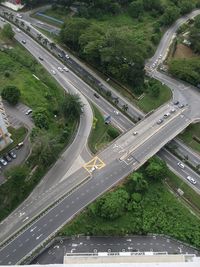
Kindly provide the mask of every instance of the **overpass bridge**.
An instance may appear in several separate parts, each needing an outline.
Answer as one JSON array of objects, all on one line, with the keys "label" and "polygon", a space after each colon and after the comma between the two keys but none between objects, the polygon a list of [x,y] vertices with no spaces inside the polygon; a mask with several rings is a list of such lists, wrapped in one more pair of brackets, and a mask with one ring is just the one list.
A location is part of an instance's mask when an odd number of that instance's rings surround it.
[{"label": "overpass bridge", "polygon": [[[55,190],[61,190],[65,195],[66,191],[66,184],[75,179],[84,180],[88,180],[58,203],[54,207],[44,214],[1,249],[0,254],[0,265],[13,264],[19,263],[34,251],[58,231],[65,223],[69,221],[81,210],[110,188],[116,184],[133,171],[137,169],[163,146],[186,128],[193,120],[190,107],[188,106],[181,108],[176,107],[174,112],[169,115],[161,124],[157,123],[159,118],[163,118],[164,114],[171,112],[174,107],[173,103],[167,103],[151,115],[143,120],[133,129],[124,134],[103,151],[97,155],[99,161],[103,163],[88,170],[85,165],[73,174],[65,181],[58,186]],[[30,209],[30,217],[32,211]],[[136,130],[137,134],[135,135]]]}]

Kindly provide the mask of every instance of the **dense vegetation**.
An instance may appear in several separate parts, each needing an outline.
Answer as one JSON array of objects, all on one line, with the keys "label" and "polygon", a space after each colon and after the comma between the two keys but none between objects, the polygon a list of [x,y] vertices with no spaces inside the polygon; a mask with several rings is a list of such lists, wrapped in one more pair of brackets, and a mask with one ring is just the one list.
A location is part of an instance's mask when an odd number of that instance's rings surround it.
[{"label": "dense vegetation", "polygon": [[169,192],[164,184],[163,185],[162,179],[167,176],[168,172],[167,168],[163,162],[156,158],[152,158],[143,168],[129,176],[127,183],[114,190],[107,193],[102,197],[88,207],[86,211],[80,215],[63,229],[60,234],[73,235],[79,234],[92,235],[114,235],[137,234],[157,233],[162,234],[166,234],[200,247],[200,222],[198,218],[193,215]]},{"label": "dense vegetation", "polygon": [[[200,62],[198,54],[197,55],[197,57],[189,58],[178,59],[174,59],[170,60],[169,65],[169,72],[179,78],[195,86],[200,86]],[[194,22],[191,27],[190,25],[186,25],[182,27],[182,33],[189,31],[188,41],[192,42],[191,43],[191,47],[195,53],[199,53],[200,53],[200,15],[196,17],[195,18]]]},{"label": "dense vegetation", "polygon": [[19,98],[25,104],[33,110],[33,118],[36,127],[32,129],[31,136],[32,152],[25,164],[15,168],[7,173],[8,179],[0,188],[0,220],[8,215],[29,193],[59,155],[69,142],[74,132],[79,120],[82,105],[77,97],[66,94],[63,90],[33,57],[19,45],[12,41],[6,42],[13,49],[3,48],[5,43],[0,31],[0,43],[2,47],[2,51],[0,51],[0,76],[1,84],[0,91],[5,99],[10,100],[14,105]]},{"label": "dense vegetation", "polygon": [[[133,1],[128,0],[124,1],[118,0],[106,0],[92,1],[80,0],[78,8],[78,15],[67,18],[62,28],[60,36],[62,42],[71,48],[81,57],[97,67],[103,72],[113,77],[122,83],[130,86],[134,93],[140,93],[143,91],[144,73],[144,65],[145,59],[149,57],[153,52],[154,47],[158,42],[162,33],[162,29],[175,21],[179,16],[192,10],[197,5],[199,5],[198,1],[176,0],[169,0],[164,3],[160,0],[139,0]],[[74,1],[57,1],[64,7],[68,6]]]}]

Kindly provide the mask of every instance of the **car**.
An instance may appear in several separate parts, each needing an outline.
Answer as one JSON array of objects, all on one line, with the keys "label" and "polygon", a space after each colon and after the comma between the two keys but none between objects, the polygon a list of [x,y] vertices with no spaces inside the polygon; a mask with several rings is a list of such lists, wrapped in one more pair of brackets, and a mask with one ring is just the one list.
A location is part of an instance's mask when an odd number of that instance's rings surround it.
[{"label": "car", "polygon": [[16,17],[21,18],[22,18],[22,15],[21,14],[17,14]]},{"label": "car", "polygon": [[69,69],[67,67],[63,67],[63,69],[65,72],[69,72]]},{"label": "car", "polygon": [[178,162],[177,165],[182,169],[186,168],[185,167],[183,163],[182,162]]},{"label": "car", "polygon": [[58,67],[58,70],[61,72],[63,72],[63,69],[60,67]]},{"label": "car", "polygon": [[26,40],[22,40],[22,43],[25,44],[26,44]]},{"label": "car", "polygon": [[70,59],[69,55],[67,53],[65,56],[66,59]]},{"label": "car", "polygon": [[2,158],[0,158],[0,163],[4,166],[6,166],[8,164],[7,161]]},{"label": "car", "polygon": [[197,183],[195,179],[190,176],[187,176],[187,180],[193,184],[196,184]]},{"label": "car", "polygon": [[25,114],[28,115],[32,113],[32,110],[30,109],[28,109]]},{"label": "car", "polygon": [[153,69],[155,67],[155,63],[153,63],[152,65]]},{"label": "car", "polygon": [[16,28],[16,31],[20,33],[22,31],[18,28]]},{"label": "car", "polygon": [[5,153],[4,158],[7,162],[11,162],[12,160],[12,159],[7,153],[6,155]]},{"label": "car", "polygon": [[178,105],[179,103],[178,99],[177,101],[176,99],[173,103],[174,105]]},{"label": "car", "polygon": [[139,133],[135,131],[134,133],[133,131],[133,134],[134,136],[138,134]]},{"label": "car", "polygon": [[163,122],[163,119],[159,119],[157,122],[158,126],[159,125]]},{"label": "car", "polygon": [[52,74],[55,75],[56,73],[56,71],[55,70],[51,70]]},{"label": "car", "polygon": [[39,57],[39,58],[42,62],[44,59],[40,56]]},{"label": "car", "polygon": [[117,110],[112,111],[117,115],[119,115],[119,111]]},{"label": "car", "polygon": [[163,58],[162,57],[162,54],[160,54],[159,59]]},{"label": "car", "polygon": [[60,53],[58,53],[58,56],[61,58],[63,58],[63,55]]},{"label": "car", "polygon": [[165,113],[167,114],[164,114],[163,118],[165,119],[169,117],[170,115],[170,113]]},{"label": "car", "polygon": [[100,96],[96,93],[94,93],[94,95],[96,98],[100,98]]},{"label": "car", "polygon": [[179,104],[178,106],[180,109],[184,107],[184,104]]},{"label": "car", "polygon": [[14,160],[17,156],[14,151],[10,151],[8,154],[9,154]]},{"label": "car", "polygon": [[170,111],[170,113],[175,113],[176,111],[176,109],[172,108]]},{"label": "car", "polygon": [[25,143],[21,142],[17,144],[19,145],[16,146],[16,149],[20,149],[24,144]]},{"label": "car", "polygon": [[0,21],[5,22],[5,19],[3,18],[0,19],[2,20]]}]

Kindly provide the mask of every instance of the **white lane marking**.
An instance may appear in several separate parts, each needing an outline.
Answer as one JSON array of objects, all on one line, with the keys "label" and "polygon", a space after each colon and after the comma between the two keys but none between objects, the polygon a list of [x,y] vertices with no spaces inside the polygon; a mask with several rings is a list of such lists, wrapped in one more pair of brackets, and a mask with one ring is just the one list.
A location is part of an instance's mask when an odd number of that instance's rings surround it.
[{"label": "white lane marking", "polygon": [[29,231],[32,232],[38,227],[36,226]]},{"label": "white lane marking", "polygon": [[27,217],[23,220],[21,221],[24,222],[30,218],[28,217]]},{"label": "white lane marking", "polygon": [[36,238],[37,241],[43,234],[42,234],[37,237]]}]

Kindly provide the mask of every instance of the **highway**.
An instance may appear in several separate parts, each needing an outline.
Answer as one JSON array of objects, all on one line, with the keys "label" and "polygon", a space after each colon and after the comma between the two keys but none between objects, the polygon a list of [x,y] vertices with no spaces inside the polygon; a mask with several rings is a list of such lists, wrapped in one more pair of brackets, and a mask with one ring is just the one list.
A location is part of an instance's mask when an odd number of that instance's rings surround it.
[{"label": "highway", "polygon": [[[170,169],[176,174],[180,177],[191,187],[198,193],[200,193],[200,175],[199,175],[188,166],[187,165],[183,163],[184,167],[184,169],[180,168],[178,165],[178,162],[182,162],[178,159],[171,153],[165,149],[161,149],[158,153],[158,155],[162,157],[162,159],[164,159]],[[193,177],[196,182],[196,184],[195,185],[188,181],[187,178],[188,176]],[[178,170],[177,169],[178,166]]]},{"label": "highway", "polygon": [[[92,178],[85,184],[79,188],[40,219],[34,225],[29,231],[35,227],[41,230],[45,224],[43,220],[51,222],[54,221],[54,225],[48,226],[51,230],[51,234],[55,232],[64,220],[70,220],[71,216],[72,216],[95,198],[94,196],[101,194],[124,177],[133,170],[137,169],[140,166],[153,154],[157,152],[161,147],[180,132],[194,119],[193,114],[193,110],[190,106],[183,109],[184,110],[179,110],[160,126],[158,126],[156,122],[158,118],[162,117],[166,111],[170,110],[168,104],[137,125],[134,130],[137,130],[138,134],[137,137],[133,135],[133,130],[129,131],[117,140],[117,141],[104,151],[100,153],[99,157],[106,163],[106,166],[100,170],[96,170],[92,175]],[[49,236],[49,232],[45,230],[41,235],[34,235],[27,240],[29,238],[24,239],[29,232],[26,231],[14,240],[2,250],[0,252],[1,264],[12,263],[12,264],[16,263],[39,244]],[[65,81],[67,85],[66,88],[68,91],[71,86],[77,87],[79,85],[74,86],[74,76],[71,77],[71,71],[66,79],[64,74],[57,71],[55,78],[61,82]],[[44,60],[45,67],[51,71],[51,69],[57,70],[57,67],[62,63],[52,62],[50,62],[49,54]],[[89,174],[82,168],[70,176],[72,180],[78,178],[83,179]],[[40,56],[40,50],[32,48],[33,42],[26,37],[27,42],[26,47],[32,50],[33,49],[36,57]],[[66,201],[72,204],[69,209],[63,210],[64,216],[59,215],[58,211],[62,210],[63,204],[65,208],[68,206]],[[60,216],[59,222],[51,218]],[[94,99],[97,103],[103,100],[101,97],[100,99]],[[80,195],[80,201],[78,206],[76,199],[79,200]],[[17,248],[13,248],[18,244],[14,242],[19,243]],[[73,203],[77,203],[76,207],[74,207]],[[19,249],[25,246],[27,245],[25,249]],[[26,239],[27,244],[23,243]],[[23,37],[20,35],[19,40]],[[79,191],[79,195],[75,194]],[[124,125],[125,130],[127,126]],[[71,83],[70,76],[72,80]],[[83,195],[81,199],[81,194]]]},{"label": "highway", "polygon": [[[166,105],[153,114],[135,127],[138,132],[137,136],[133,136],[133,130],[129,131],[116,140],[110,147],[100,153],[98,157],[105,162],[105,166],[99,170],[98,169],[94,171],[87,182],[78,188],[68,196],[40,218],[23,232],[19,235],[0,251],[1,264],[14,264],[18,263],[28,254],[43,242],[50,237],[64,224],[71,219],[78,212],[95,199],[95,198],[103,193],[130,173],[138,168],[150,157],[159,150],[167,142],[178,133],[174,131],[173,126],[179,132],[191,122],[184,114],[187,113],[187,109],[178,111],[166,122],[161,126],[157,125],[156,122],[158,115],[164,114],[170,107]],[[88,175],[86,171],[82,168],[69,177],[71,179],[76,179],[79,177],[85,178],[84,176]],[[149,127],[153,128],[151,134],[149,131]],[[116,151],[119,147],[121,149]],[[124,155],[126,156],[122,159],[121,159]],[[30,231],[36,231],[33,233]],[[122,150],[122,145],[124,145]]]}]

